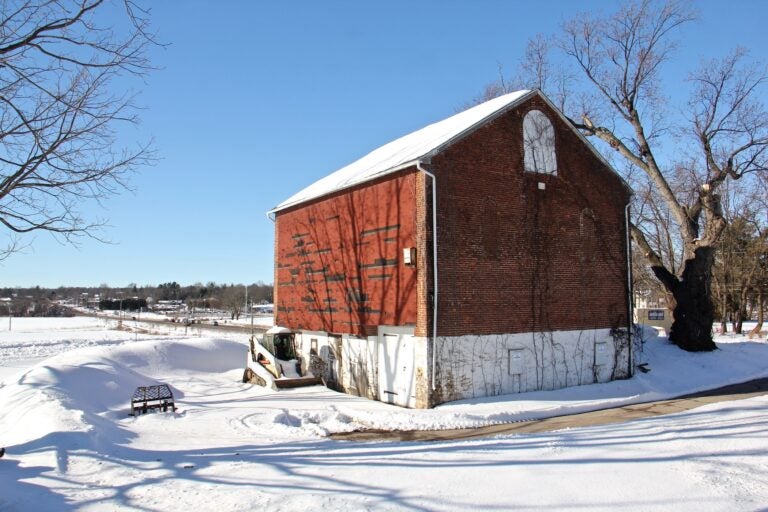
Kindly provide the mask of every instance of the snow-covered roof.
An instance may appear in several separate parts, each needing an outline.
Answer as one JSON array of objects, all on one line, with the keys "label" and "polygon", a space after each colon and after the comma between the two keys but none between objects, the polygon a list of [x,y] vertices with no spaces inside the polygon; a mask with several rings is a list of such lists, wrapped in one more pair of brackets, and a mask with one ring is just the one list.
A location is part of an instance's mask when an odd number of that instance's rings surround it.
[{"label": "snow-covered roof", "polygon": [[272,209],[271,213],[360,184],[414,165],[418,161],[432,155],[470,130],[521,102],[538,91],[522,90],[498,97],[473,107],[446,119],[430,125],[395,140],[369,153],[363,157],[321,179],[290,197]]},{"label": "snow-covered roof", "polygon": [[266,334],[276,334],[289,333],[294,332],[289,329],[290,328],[275,325],[266,331]]},{"label": "snow-covered roof", "polygon": [[290,197],[268,212],[270,214],[380,177],[415,165],[418,161],[427,159],[452,143],[486,122],[515,107],[532,96],[537,95],[549,105],[604,165],[616,175],[630,194],[634,193],[631,188],[612,166],[551,102],[540,90],[520,90],[490,100],[397,139],[374,150],[363,157],[319,180]]}]

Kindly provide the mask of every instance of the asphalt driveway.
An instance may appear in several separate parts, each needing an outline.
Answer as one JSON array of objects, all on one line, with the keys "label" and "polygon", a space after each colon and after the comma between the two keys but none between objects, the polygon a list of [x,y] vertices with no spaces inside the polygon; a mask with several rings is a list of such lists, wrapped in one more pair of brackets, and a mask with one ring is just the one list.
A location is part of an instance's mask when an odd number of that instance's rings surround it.
[{"label": "asphalt driveway", "polygon": [[562,429],[619,423],[637,419],[687,411],[711,403],[739,400],[768,394],[768,378],[762,378],[667,400],[637,404],[570,415],[466,429],[439,430],[399,431],[369,430],[332,434],[331,439],[351,441],[443,441],[471,439],[490,436],[553,431]]}]

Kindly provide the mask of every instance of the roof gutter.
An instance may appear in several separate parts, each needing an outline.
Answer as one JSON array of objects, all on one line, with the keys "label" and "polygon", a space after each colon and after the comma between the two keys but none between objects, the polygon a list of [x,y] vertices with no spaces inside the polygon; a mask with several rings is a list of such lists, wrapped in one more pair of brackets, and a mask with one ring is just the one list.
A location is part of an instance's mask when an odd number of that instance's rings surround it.
[{"label": "roof gutter", "polygon": [[438,305],[438,276],[437,253],[437,219],[436,215],[437,209],[436,180],[435,175],[425,169],[422,165],[422,161],[418,159],[415,163],[416,168],[430,178],[432,182],[432,238],[433,252],[432,256],[433,264],[433,303],[432,326],[432,335],[433,341],[432,345],[431,380],[432,391],[436,389],[436,368]]},{"label": "roof gutter", "polygon": [[627,300],[628,310],[627,325],[628,353],[628,376],[631,377],[633,375],[634,363],[632,356],[633,352],[633,341],[632,337],[633,327],[633,287],[631,243],[630,220],[630,204],[629,201],[625,207],[626,250],[627,266]]}]

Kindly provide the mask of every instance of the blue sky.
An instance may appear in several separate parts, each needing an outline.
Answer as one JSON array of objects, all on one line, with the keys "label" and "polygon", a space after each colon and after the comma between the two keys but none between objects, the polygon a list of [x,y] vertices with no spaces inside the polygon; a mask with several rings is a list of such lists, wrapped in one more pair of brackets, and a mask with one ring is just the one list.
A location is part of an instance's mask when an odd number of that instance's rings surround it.
[{"label": "blue sky", "polygon": [[[153,138],[161,160],[156,166],[144,169],[131,181],[135,191],[112,198],[101,207],[87,204],[83,210],[92,217],[108,217],[112,227],[105,232],[112,245],[85,239],[78,248],[60,244],[43,232],[27,240],[32,246],[0,264],[0,286],[111,285],[208,282],[235,283],[273,280],[273,225],[264,212],[304,187],[394,138],[451,115],[497,77],[500,64],[508,76],[515,69],[529,36],[554,33],[562,20],[578,12],[612,7],[610,2],[480,0],[406,1],[306,1],[152,2],[152,21],[166,47],[152,50],[153,62],[161,68],[139,85],[142,123],[135,135]],[[732,3],[710,0],[697,3],[702,19],[686,28],[676,62],[666,73],[672,90],[703,57],[721,57],[738,44],[751,49],[753,56],[764,59],[768,38],[759,21],[768,18],[768,2],[746,0]]]}]

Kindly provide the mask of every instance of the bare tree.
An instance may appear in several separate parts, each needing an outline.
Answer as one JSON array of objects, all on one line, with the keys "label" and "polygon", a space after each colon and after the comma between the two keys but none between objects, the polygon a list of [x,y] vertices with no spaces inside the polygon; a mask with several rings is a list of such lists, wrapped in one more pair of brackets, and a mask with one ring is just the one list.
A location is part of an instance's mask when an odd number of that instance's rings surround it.
[{"label": "bare tree", "polygon": [[733,197],[729,194],[723,194],[723,213],[728,222],[720,238],[713,268],[713,297],[716,301],[720,316],[722,333],[727,331],[726,321],[730,318],[734,333],[741,334],[743,321],[749,317],[749,305],[754,302],[754,296],[760,277],[760,254],[763,243],[760,223],[757,220],[753,206],[752,194],[744,191],[743,195]]},{"label": "bare tree", "polygon": [[573,92],[570,85],[574,77],[567,67],[557,65],[552,60],[552,51],[555,44],[555,40],[542,34],[538,34],[528,41],[523,57],[519,60],[517,74],[508,80],[504,75],[503,68],[499,63],[497,80],[487,84],[483,92],[467,103],[461,106],[460,111],[505,94],[527,88],[534,88],[546,91],[548,95],[562,111],[566,111],[566,104],[572,97]]},{"label": "bare tree", "polygon": [[757,182],[755,189],[751,195],[753,207],[758,212],[752,220],[755,235],[750,244],[750,251],[753,258],[754,272],[752,276],[752,303],[756,312],[757,323],[749,333],[749,337],[757,337],[761,335],[765,317],[768,295],[768,175]]},{"label": "bare tree", "polygon": [[[148,30],[147,13],[130,0],[124,0],[116,5],[99,0],[9,0],[3,2],[0,23],[0,190],[0,224],[6,228],[7,244],[0,251],[1,260],[20,249],[23,234],[38,231],[49,232],[71,243],[83,236],[98,238],[104,220],[85,220],[80,208],[85,200],[99,201],[126,188],[128,175],[138,167],[149,163],[154,159],[148,142],[131,149],[118,147],[116,129],[121,123],[137,121],[131,92],[116,92],[115,78],[126,75],[141,76],[150,69],[146,54],[149,45],[155,44]],[[105,18],[116,25],[108,25]]]},{"label": "bare tree", "polygon": [[246,296],[246,287],[243,285],[232,285],[223,289],[222,289],[220,294],[221,296],[222,306],[230,311],[232,320],[238,320],[244,311]]},{"label": "bare tree", "polygon": [[[580,131],[605,143],[604,152],[612,162],[623,162],[633,185],[641,190],[636,200],[640,207],[631,229],[631,235],[674,305],[674,320],[669,339],[687,351],[703,351],[715,349],[711,331],[715,311],[710,294],[714,251],[728,222],[722,211],[722,189],[725,183],[767,173],[768,113],[759,101],[768,77],[764,68],[749,61],[745,51],[739,48],[723,59],[706,62],[689,77],[690,100],[679,109],[685,113],[682,117],[667,106],[670,95],[662,79],[662,68],[668,64],[678,44],[676,37],[681,27],[696,19],[687,2],[641,0],[624,4],[613,15],[584,14],[564,24],[562,32],[554,41],[561,60],[548,60],[546,40],[537,35],[526,52],[530,63],[520,71],[531,87],[542,86],[560,104]],[[574,73],[559,72],[573,80],[547,80],[544,75],[551,69],[568,69],[572,66]],[[567,83],[569,88],[555,87],[558,83]]]}]

